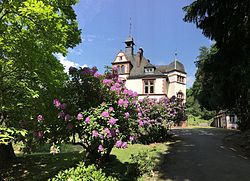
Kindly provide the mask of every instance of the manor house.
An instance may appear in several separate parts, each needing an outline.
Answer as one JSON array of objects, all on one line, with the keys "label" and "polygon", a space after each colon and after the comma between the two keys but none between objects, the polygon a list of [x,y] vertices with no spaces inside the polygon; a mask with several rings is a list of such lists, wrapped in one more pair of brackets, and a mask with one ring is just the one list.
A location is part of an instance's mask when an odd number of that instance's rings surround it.
[{"label": "manor house", "polygon": [[186,73],[184,67],[184,65],[175,58],[170,64],[164,65],[154,65],[144,56],[144,52],[142,48],[139,48],[137,54],[134,54],[134,47],[135,43],[131,35],[125,40],[125,52],[120,50],[112,63],[112,67],[114,70],[115,66],[119,75],[119,79],[124,80],[127,88],[137,92],[140,98],[148,96],[151,98],[170,97],[175,96],[183,100],[184,104],[186,101]]}]

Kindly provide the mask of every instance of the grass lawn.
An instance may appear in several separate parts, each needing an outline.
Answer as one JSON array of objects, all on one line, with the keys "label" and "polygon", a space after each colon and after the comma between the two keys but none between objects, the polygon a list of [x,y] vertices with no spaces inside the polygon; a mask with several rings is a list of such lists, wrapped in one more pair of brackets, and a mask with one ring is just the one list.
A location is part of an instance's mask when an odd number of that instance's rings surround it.
[{"label": "grass lawn", "polygon": [[204,127],[206,126],[210,126],[210,125],[212,121],[213,120],[206,120],[199,117],[194,116],[190,115],[192,116],[188,116],[188,118],[187,123],[188,127],[196,126],[200,126]]},{"label": "grass lawn", "polygon": [[[47,152],[40,153],[36,153],[29,155],[24,156],[20,154],[17,155],[17,159],[13,165],[11,169],[5,170],[0,170],[0,177],[3,180],[16,180],[20,181],[25,180],[26,181],[46,180],[52,177],[56,174],[61,170],[64,170],[74,166],[84,159],[84,154],[79,153],[80,149],[74,146],[69,145],[65,145],[60,148],[64,151],[56,155],[52,155],[47,151],[48,145],[43,146],[45,147],[41,147],[42,152],[44,150]],[[125,174],[127,169],[130,164],[130,159],[131,154],[136,154],[142,151],[150,151],[151,156],[156,157],[155,162],[157,162],[157,157],[158,153],[161,153],[168,149],[167,143],[158,143],[154,144],[146,145],[137,144],[131,145],[126,149],[119,149],[113,148],[111,155],[111,161],[107,163],[104,170],[107,174],[115,176],[121,180],[137,180],[137,178],[132,178]]]}]

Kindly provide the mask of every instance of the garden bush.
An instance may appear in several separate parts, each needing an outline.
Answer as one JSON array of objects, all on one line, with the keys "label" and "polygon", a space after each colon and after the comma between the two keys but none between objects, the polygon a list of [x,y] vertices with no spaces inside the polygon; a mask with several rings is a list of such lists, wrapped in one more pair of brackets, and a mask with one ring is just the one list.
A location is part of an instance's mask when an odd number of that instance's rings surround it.
[{"label": "garden bush", "polygon": [[168,124],[171,122],[177,124],[184,119],[184,110],[181,103],[177,98],[173,97],[170,100],[166,97],[160,98],[159,100],[155,99],[151,99],[146,97],[147,98],[142,99],[138,101],[138,108],[139,126],[140,136],[137,140],[141,143],[147,144],[155,142],[159,142],[166,141],[166,140],[168,136]]},{"label": "garden bush", "polygon": [[115,181],[116,179],[110,176],[106,176],[105,173],[103,173],[101,169],[97,169],[96,166],[92,165],[87,166],[82,162],[80,162],[77,166],[76,168],[72,168],[62,171],[61,171],[53,178],[49,179],[49,181]]},{"label": "garden bush", "polygon": [[128,166],[127,175],[130,175],[135,177],[139,177],[143,175],[152,176],[153,170],[155,167],[155,163],[154,158],[151,154],[149,150],[145,151],[142,151],[136,154],[132,154],[130,158],[131,162],[129,163],[132,163]]},{"label": "garden bush", "polygon": [[118,148],[126,148],[128,143],[134,140],[137,135],[138,128],[137,115],[137,93],[127,89],[122,81],[118,79],[117,75],[109,72],[103,75],[98,74],[95,66],[91,69],[86,67],[77,69],[72,67],[69,69],[70,79],[66,86],[65,96],[61,100],[57,99],[54,100],[55,109],[58,111],[58,119],[53,122],[47,122],[40,114],[37,118],[37,130],[35,130],[36,136],[39,140],[49,141],[57,144],[64,142],[80,145],[85,149],[87,158],[93,163],[97,163],[98,164],[106,161],[109,157],[111,151],[114,146]]}]

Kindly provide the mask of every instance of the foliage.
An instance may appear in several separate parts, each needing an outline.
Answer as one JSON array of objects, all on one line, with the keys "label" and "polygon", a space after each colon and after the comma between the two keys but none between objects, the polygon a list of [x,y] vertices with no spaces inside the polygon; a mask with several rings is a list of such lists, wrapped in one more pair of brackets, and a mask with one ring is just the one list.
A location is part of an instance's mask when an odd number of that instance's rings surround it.
[{"label": "foliage", "polygon": [[86,150],[87,156],[91,162],[99,163],[104,161],[108,158],[113,147],[126,148],[128,143],[133,140],[136,135],[138,124],[135,120],[137,119],[136,105],[137,97],[137,93],[126,89],[122,81],[118,80],[116,74],[107,73],[102,76],[97,73],[96,67],[91,68],[79,68],[79,69],[71,67],[69,73],[70,79],[66,85],[66,89],[64,98],[62,102],[55,98],[54,102],[55,106],[58,111],[58,117],[59,119],[52,122],[47,122],[46,119],[38,122],[37,124],[38,136],[42,142],[47,140],[59,143],[64,141],[80,145]]},{"label": "foliage", "polygon": [[109,176],[108,178],[105,174],[106,173],[103,173],[101,169],[97,169],[96,166],[92,165],[87,166],[82,162],[80,162],[77,166],[76,168],[71,168],[67,170],[59,172],[54,178],[48,180],[53,181],[92,181],[96,180],[101,181],[111,181],[116,180],[116,179]]},{"label": "foliage", "polygon": [[27,131],[25,130],[18,130],[14,128],[12,128],[0,127],[0,144],[4,144],[6,145],[14,140],[15,137],[19,136],[24,137],[27,133]]},{"label": "foliage", "polygon": [[148,149],[147,151],[143,151],[136,154],[132,154],[130,158],[132,164],[129,168],[128,166],[128,171],[127,171],[130,176],[130,174],[133,175],[138,176],[147,175],[151,176],[152,172],[153,174],[153,169],[155,168],[155,164],[154,159],[150,153],[150,152]]},{"label": "foliage", "polygon": [[202,117],[197,116],[189,115],[187,121],[188,126],[210,126],[211,122],[212,124],[213,119],[209,119],[209,120],[201,118]]},{"label": "foliage", "polygon": [[208,120],[215,116],[216,112],[214,111],[209,111],[201,106],[199,103],[197,96],[200,94],[196,95],[197,92],[195,92],[200,90],[200,88],[198,86],[198,76],[194,83],[192,88],[187,89],[187,95],[186,108],[186,112],[187,116],[191,116],[200,117],[204,119]]},{"label": "foliage", "polygon": [[0,2],[0,95],[0,125],[10,128],[19,129],[24,129],[28,130],[26,138],[21,140],[28,145],[26,151],[30,152],[33,146],[37,143],[32,132],[34,128],[35,115],[40,112],[46,112],[47,121],[52,121],[56,116],[50,110],[49,102],[56,95],[60,96],[60,91],[67,77],[63,71],[63,67],[55,57],[55,53],[61,53],[66,55],[68,48],[73,48],[76,44],[80,43],[80,32],[76,20],[76,16],[72,6],[76,4],[77,0],[63,0],[65,1],[53,0],[49,1],[45,0],[4,0]]},{"label": "foliage", "polygon": [[240,129],[245,130],[250,128],[250,100],[250,64],[250,35],[249,31],[250,27],[250,23],[249,19],[250,15],[250,4],[249,0],[236,1],[230,0],[212,0],[208,1],[204,0],[196,0],[188,6],[184,7],[186,13],[184,21],[189,22],[194,22],[198,28],[202,29],[203,33],[205,36],[214,40],[215,44],[208,50],[203,49],[204,56],[198,58],[198,72],[199,82],[201,89],[198,94],[201,105],[210,110],[222,110],[227,109],[236,113],[240,120]]},{"label": "foliage", "polygon": [[165,141],[167,136],[167,125],[171,122],[175,123],[176,125],[180,123],[181,121],[185,120],[185,115],[183,107],[180,101],[174,97],[170,98],[172,99],[164,98],[159,99],[161,100],[146,98],[142,99],[138,101],[138,113],[140,130],[141,136],[140,134],[139,140],[144,143],[150,143],[154,142]]}]

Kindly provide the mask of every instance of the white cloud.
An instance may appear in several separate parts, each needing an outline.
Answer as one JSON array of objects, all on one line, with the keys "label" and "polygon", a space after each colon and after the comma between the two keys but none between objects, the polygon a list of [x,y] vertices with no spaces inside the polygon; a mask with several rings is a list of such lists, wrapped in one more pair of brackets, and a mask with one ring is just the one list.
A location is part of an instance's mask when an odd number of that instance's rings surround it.
[{"label": "white cloud", "polygon": [[186,80],[187,84],[187,88],[193,87],[192,86],[195,80],[195,77],[193,76],[187,76]]},{"label": "white cloud", "polygon": [[79,64],[69,60],[68,61],[66,56],[65,58],[62,54],[56,54],[57,57],[60,62],[61,63],[62,63],[65,69],[64,71],[67,72],[68,72],[68,71],[71,66],[74,67],[79,67]]}]

